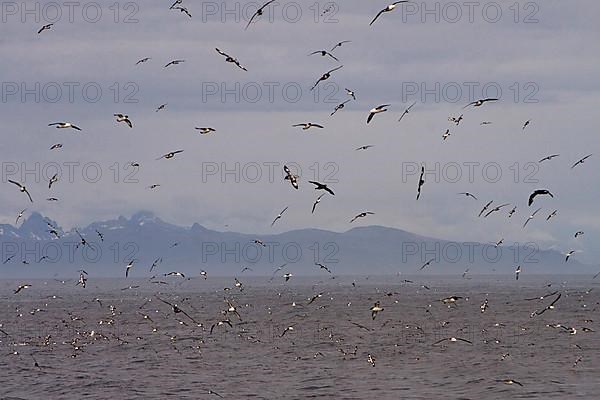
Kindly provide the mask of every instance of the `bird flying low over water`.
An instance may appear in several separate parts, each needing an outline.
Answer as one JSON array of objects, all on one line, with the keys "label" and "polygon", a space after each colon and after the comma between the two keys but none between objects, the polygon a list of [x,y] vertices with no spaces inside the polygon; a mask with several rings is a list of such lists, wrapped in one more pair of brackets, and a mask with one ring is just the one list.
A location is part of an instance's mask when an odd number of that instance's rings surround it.
[{"label": "bird flying low over water", "polygon": [[367,124],[369,124],[375,115],[380,113],[388,111],[389,110],[385,107],[389,107],[391,105],[389,104],[383,104],[385,105],[380,105],[371,109],[369,112],[369,114],[367,120]]},{"label": "bird flying low over water", "polygon": [[17,294],[23,290],[32,287],[32,285],[30,284],[21,284],[14,292],[14,294]]},{"label": "bird flying low over water", "polygon": [[518,280],[519,280],[519,276],[522,271],[520,264],[515,271],[515,279]]},{"label": "bird flying low over water", "polygon": [[536,197],[540,195],[549,195],[550,197],[554,197],[552,193],[548,190],[544,189],[537,189],[539,190],[535,190],[530,196],[528,201],[528,205],[530,206],[532,205],[535,198]]},{"label": "bird flying low over water", "polygon": [[394,2],[386,7],[380,11],[378,13],[369,24],[370,26],[384,13],[390,12],[394,10],[397,6],[399,4],[408,2],[408,0],[404,0],[402,1],[398,1]]}]

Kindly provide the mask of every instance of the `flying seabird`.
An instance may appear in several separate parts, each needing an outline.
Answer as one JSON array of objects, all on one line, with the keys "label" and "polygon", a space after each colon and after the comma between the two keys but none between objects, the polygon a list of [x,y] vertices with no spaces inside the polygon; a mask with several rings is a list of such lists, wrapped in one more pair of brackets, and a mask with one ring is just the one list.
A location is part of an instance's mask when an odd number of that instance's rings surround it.
[{"label": "flying seabird", "polygon": [[282,337],[288,332],[291,331],[293,331],[296,324],[292,324],[294,325],[291,325],[285,328],[281,335],[279,336]]},{"label": "flying seabird", "polygon": [[258,9],[251,17],[246,26],[245,29],[246,30],[253,21],[255,17],[260,16],[262,16],[264,11],[263,11],[267,6],[275,1],[276,0],[270,0],[259,8]]},{"label": "flying seabird", "polygon": [[120,114],[121,113],[117,113],[113,115],[116,117],[116,122],[123,122],[127,124],[131,129],[132,127],[132,123],[129,118],[128,115]]},{"label": "flying seabird", "polygon": [[456,126],[458,126],[463,119],[463,115],[462,113],[459,117],[455,117],[453,116],[448,118],[449,121],[455,123]]},{"label": "flying seabird", "polygon": [[55,144],[50,147],[50,151],[51,150],[59,149],[63,147],[63,145],[59,143]]},{"label": "flying seabird", "polygon": [[292,273],[287,273],[282,276],[284,277],[286,282],[289,281],[290,278],[294,276],[293,275]]},{"label": "flying seabird", "polygon": [[211,335],[215,327],[222,326],[226,324],[230,326],[231,328],[233,327],[230,320],[228,319],[226,319],[213,324],[211,327],[210,333]]},{"label": "flying seabird", "polygon": [[523,226],[524,229],[529,222],[529,221],[533,219],[534,217],[542,208],[538,208],[535,212],[528,217]]},{"label": "flying seabird", "polygon": [[572,250],[570,251],[565,254],[566,258],[565,259],[565,263],[567,262],[571,255],[573,255],[576,251],[574,250]]},{"label": "flying seabird", "polygon": [[410,105],[410,106],[406,108],[400,117],[398,121],[399,123],[403,118],[404,116],[408,114],[414,105],[416,105],[416,101]]},{"label": "flying seabird", "polygon": [[330,269],[328,267],[321,263],[316,263],[314,264],[320,267],[320,269],[324,269],[326,271],[330,274],[332,273]]},{"label": "flying seabird", "polygon": [[355,100],[356,100],[355,92],[347,88],[345,88],[346,94],[350,96]]},{"label": "flying seabird", "polygon": [[554,154],[547,156],[538,161],[538,163],[543,163],[541,162],[552,160],[554,158],[559,156],[559,154]]},{"label": "flying seabird", "polygon": [[212,132],[216,132],[216,129],[215,129],[211,127],[195,127],[195,129],[200,131],[200,134],[209,134]]},{"label": "flying seabird", "polygon": [[592,156],[592,154],[589,154],[578,161],[571,166],[571,170],[572,169],[579,165],[579,164],[583,164],[588,158]]},{"label": "flying seabird", "polygon": [[200,275],[203,276],[204,279],[207,280],[207,272],[205,270],[201,270]]},{"label": "flying seabird", "polygon": [[524,124],[522,128],[522,130],[525,130],[526,127],[529,126],[531,121],[529,120],[527,120]]},{"label": "flying seabird", "polygon": [[278,219],[282,218],[283,213],[288,209],[288,206],[286,206],[276,217],[273,221],[271,225],[272,227]]},{"label": "flying seabird", "polygon": [[30,284],[21,284],[14,292],[14,294],[17,294],[23,290],[32,287],[32,285]]},{"label": "flying seabird", "polygon": [[71,128],[76,130],[81,131],[82,129],[73,124],[69,122],[54,122],[56,123],[51,123],[47,125],[50,126],[55,126],[60,129]]},{"label": "flying seabird", "polygon": [[421,189],[425,182],[424,178],[424,174],[425,170],[424,166],[422,166],[420,175],[418,185],[416,200],[419,200],[421,193]]},{"label": "flying seabird", "polygon": [[506,203],[501,205],[500,205],[492,209],[484,215],[484,218],[487,217],[494,212],[497,212],[501,210],[502,208],[507,206],[511,204],[507,203]]},{"label": "flying seabird", "polygon": [[518,280],[519,280],[519,276],[522,271],[520,264],[515,271],[515,279]]},{"label": "flying seabird", "polygon": [[469,192],[462,192],[457,194],[461,195],[465,195],[467,197],[471,197],[476,200],[478,200],[476,196],[475,196]]},{"label": "flying seabird", "polygon": [[456,342],[461,341],[470,344],[474,344],[470,341],[459,337],[451,337],[447,338],[441,339],[432,344],[434,346],[445,341],[454,342]]},{"label": "flying seabird", "polygon": [[307,123],[301,123],[292,125],[292,127],[302,127],[302,130],[307,130],[311,128],[312,127],[320,128],[323,129],[324,127],[324,126],[317,124],[309,122]]},{"label": "flying seabird", "polygon": [[155,111],[156,112],[163,110],[167,105],[167,103],[165,103],[160,105],[159,105]]},{"label": "flying seabird", "polygon": [[550,213],[546,219],[547,221],[551,219],[552,218],[557,215],[558,210],[554,210],[551,214]]},{"label": "flying seabird", "polygon": [[291,184],[295,189],[299,189],[298,181],[299,177],[298,175],[293,175],[290,170],[285,164],[284,166],[284,172],[286,173],[286,177],[285,175],[284,180],[289,180]]},{"label": "flying seabird", "polygon": [[361,218],[363,218],[367,216],[367,215],[371,215],[375,214],[374,212],[366,211],[367,212],[362,212],[353,217],[350,221],[350,223],[353,223],[356,219]]},{"label": "flying seabird", "polygon": [[164,66],[163,68],[166,68],[172,65],[177,65],[181,63],[185,62],[185,60],[173,60],[171,61]]},{"label": "flying seabird", "polygon": [[368,354],[368,358],[367,359],[368,363],[372,365],[372,367],[375,367],[375,358],[370,354]]},{"label": "flying seabird", "polygon": [[15,222],[15,227],[18,223],[19,219],[23,217],[24,213],[27,209],[23,209],[17,216]]},{"label": "flying seabird", "polygon": [[394,2],[386,7],[380,11],[378,13],[369,24],[370,26],[384,13],[390,12],[394,10],[396,8],[397,4],[404,3],[408,2],[408,0],[404,0],[402,1],[398,1]]},{"label": "flying seabird", "polygon": [[332,73],[342,68],[344,66],[342,65],[328,71],[321,76],[311,88],[310,91],[314,90],[318,84],[322,81],[324,81],[330,78],[331,74]]},{"label": "flying seabird", "polygon": [[125,274],[126,278],[128,277],[130,269],[134,266],[134,263],[138,260],[134,259],[127,264]]},{"label": "flying seabird", "polygon": [[49,181],[49,185],[48,188],[51,189],[51,186],[58,181],[58,174],[56,173],[51,177]]},{"label": "flying seabird", "polygon": [[433,258],[429,260],[419,268],[419,271],[423,270],[425,268],[430,265],[434,260],[435,262],[435,258]]},{"label": "flying seabird", "polygon": [[492,201],[488,202],[482,209],[479,214],[478,217],[482,217],[481,216],[484,212],[488,210],[489,206],[493,203],[493,199]]},{"label": "flying seabird", "polygon": [[163,274],[163,276],[167,277],[168,276],[175,276],[183,278],[185,278],[185,275],[183,273],[175,271],[171,272]]},{"label": "flying seabird", "polygon": [[378,301],[374,303],[373,307],[370,308],[370,310],[372,314],[372,318],[374,321],[378,313],[384,310],[385,309],[380,306],[380,302]]},{"label": "flying seabird", "polygon": [[495,382],[499,382],[510,385],[515,384],[522,387],[524,385],[519,382],[512,379],[506,379],[502,380],[498,380]]},{"label": "flying seabird", "polygon": [[318,203],[319,204],[321,200],[321,198],[326,194],[324,193],[320,195],[319,195],[317,199],[315,201],[312,208],[312,212],[310,213],[314,213],[315,209]]},{"label": "flying seabird", "polygon": [[135,65],[137,65],[141,63],[144,63],[150,60],[152,58],[148,57],[144,57],[146,58],[143,58],[137,61]]},{"label": "flying seabird", "polygon": [[339,42],[329,51],[333,52],[337,47],[342,47],[342,45],[346,43],[350,43],[352,41],[348,40],[344,40],[344,41]]},{"label": "flying seabird", "polygon": [[463,109],[468,107],[471,106],[475,107],[479,107],[483,105],[487,102],[493,101],[497,101],[500,99],[494,98],[485,98],[487,99],[482,99],[474,101],[466,105]]},{"label": "flying seabird", "polygon": [[235,64],[237,66],[241,69],[245,71],[247,71],[247,69],[243,66],[240,63],[237,59],[230,56],[227,53],[223,52],[217,48],[215,48],[217,52],[221,55],[225,57],[225,61],[231,63]]},{"label": "flying seabird", "polygon": [[37,33],[40,34],[45,30],[50,30],[54,23],[50,23],[50,24],[43,25],[38,31]]},{"label": "flying seabird", "polygon": [[365,146],[361,146],[355,149],[355,151],[364,150],[366,150],[372,147],[374,147],[374,145],[363,145]]},{"label": "flying seabird", "polygon": [[178,10],[183,13],[184,13],[190,18],[192,18],[192,16],[190,12],[189,12],[187,8],[181,6],[177,6],[172,8],[174,10]]},{"label": "flying seabird", "polygon": [[158,297],[157,297],[160,301],[172,307],[173,312],[176,314],[177,314],[181,313],[187,317],[193,322],[197,325],[199,324],[191,317],[191,316],[181,309],[179,308],[177,304],[172,304]]},{"label": "flying seabird", "polygon": [[309,54],[309,56],[317,54],[319,54],[322,56],[329,56],[336,61],[340,62],[339,61],[339,59],[334,56],[329,52],[326,50],[317,50],[319,51],[315,51]]},{"label": "flying seabird", "polygon": [[549,195],[550,197],[554,197],[552,193],[549,191],[545,189],[539,189],[537,190],[536,190],[529,196],[528,205],[531,206],[536,196],[541,195]]},{"label": "flying seabird", "polygon": [[552,301],[550,305],[547,306],[541,310],[537,310],[533,312],[530,316],[531,317],[533,317],[537,315],[540,315],[549,310],[553,310],[555,307],[555,305],[561,297],[562,295],[562,293],[558,293],[558,296]]},{"label": "flying seabird", "polygon": [[310,181],[308,182],[316,186],[315,189],[316,190],[324,190],[331,194],[331,195],[335,195],[333,191],[325,184],[320,183],[315,181]]},{"label": "flying seabird", "polygon": [[574,237],[577,238],[582,235],[584,235],[584,232],[583,231],[579,231],[575,233]]},{"label": "flying seabird", "polygon": [[442,136],[442,138],[444,141],[447,140],[448,137],[451,136],[450,129],[447,129],[445,133]]},{"label": "flying seabird", "polygon": [[369,114],[367,120],[367,124],[369,124],[372,119],[376,114],[384,112],[389,110],[385,107],[389,107],[391,105],[389,104],[383,104],[385,105],[380,105],[371,109],[369,112]]},{"label": "flying seabird", "polygon": [[174,158],[173,157],[177,154],[181,153],[185,150],[179,150],[171,152],[165,154],[155,160],[159,160],[163,158],[168,159]]},{"label": "flying seabird", "polygon": [[27,189],[24,185],[20,183],[9,179],[8,182],[9,182],[19,187],[20,192],[25,193],[26,193],[31,203],[33,203],[32,197],[31,196]]},{"label": "flying seabird", "polygon": [[346,103],[347,103],[352,99],[349,99],[337,105],[336,106],[334,110],[330,115],[331,116],[332,116],[338,111],[344,108]]}]

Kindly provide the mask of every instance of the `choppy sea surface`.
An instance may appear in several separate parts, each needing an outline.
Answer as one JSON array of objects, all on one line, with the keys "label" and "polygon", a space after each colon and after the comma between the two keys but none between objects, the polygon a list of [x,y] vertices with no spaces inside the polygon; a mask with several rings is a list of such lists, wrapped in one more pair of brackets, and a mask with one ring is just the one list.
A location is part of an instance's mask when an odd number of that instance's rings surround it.
[{"label": "choppy sea surface", "polygon": [[[600,399],[600,281],[582,276],[508,277],[474,276],[470,280],[454,277],[358,277],[273,279],[239,276],[240,287],[233,278],[164,278],[160,284],[128,279],[89,279],[86,289],[76,285],[76,280],[0,281],[0,399],[254,399],[507,399],[521,398]],[[371,309],[377,301],[382,309],[373,318]],[[20,284],[33,285],[14,294]],[[454,302],[445,300],[452,296],[460,297]]]}]

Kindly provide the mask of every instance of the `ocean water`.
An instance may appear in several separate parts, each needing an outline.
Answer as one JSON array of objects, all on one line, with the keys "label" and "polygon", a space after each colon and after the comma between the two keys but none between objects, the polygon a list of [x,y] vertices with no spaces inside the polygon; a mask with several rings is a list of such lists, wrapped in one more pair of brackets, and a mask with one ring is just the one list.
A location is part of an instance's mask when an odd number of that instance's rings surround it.
[{"label": "ocean water", "polygon": [[[233,278],[165,278],[166,285],[137,280],[89,280],[86,289],[75,285],[76,281],[0,281],[0,399],[219,399],[308,399],[499,399],[518,398],[597,399],[600,391],[600,287],[589,277],[522,277],[518,282],[511,277],[476,277],[471,278],[404,277],[356,277],[281,279],[239,277],[243,288],[236,288]],[[377,300],[382,309],[373,320],[371,309]],[[553,308],[532,316],[533,311],[545,309],[561,294]],[[31,283],[33,287],[12,293],[21,283]],[[440,300],[452,296],[461,296],[453,305]],[[239,316],[229,310],[228,300],[233,304]],[[232,326],[226,324],[211,326],[228,318]],[[178,306],[179,313],[160,299]],[[439,341],[454,336],[458,341]],[[521,383],[506,384],[507,378]],[[480,308],[487,298],[486,311]]]}]

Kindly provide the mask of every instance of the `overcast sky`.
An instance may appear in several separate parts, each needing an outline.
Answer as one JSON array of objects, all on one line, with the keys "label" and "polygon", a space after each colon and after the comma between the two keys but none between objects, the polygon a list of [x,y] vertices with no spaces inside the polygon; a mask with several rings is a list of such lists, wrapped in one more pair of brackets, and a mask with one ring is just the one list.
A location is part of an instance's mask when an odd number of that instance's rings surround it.
[{"label": "overcast sky", "polygon": [[[600,92],[600,26],[592,16],[600,15],[600,4],[593,0],[526,2],[417,2],[383,15],[370,27],[369,23],[386,1],[281,1],[269,7],[263,17],[244,31],[248,18],[256,9],[256,3],[183,1],[193,18],[170,8],[171,0],[118,3],[118,16],[112,2],[82,2],[70,10],[61,2],[28,2],[29,14],[21,3],[3,3],[0,42],[2,50],[2,180],[0,222],[11,223],[22,208],[39,211],[68,228],[149,209],[168,222],[185,225],[197,222],[211,229],[264,233],[311,227],[345,232],[353,215],[368,210],[377,213],[357,223],[390,226],[433,237],[484,242],[537,242],[541,247],[582,251],[577,258],[585,262],[598,262],[600,233],[598,169],[600,162],[598,123]],[[313,216],[310,211],[318,194],[308,180],[327,181],[337,195],[324,197]],[[300,190],[296,191],[283,177],[283,164],[300,166]],[[512,205],[485,219],[476,216],[489,200]],[[420,201],[415,200],[418,177],[414,170],[423,163],[428,172]],[[533,207],[526,206],[529,193],[547,187],[556,198],[537,198]],[[24,180],[35,201],[32,205],[7,179]],[[500,102],[462,110],[469,101],[500,95]],[[332,52],[340,61],[308,53],[331,48],[341,40],[352,40]],[[335,105],[349,99],[343,88],[355,90],[357,99],[330,117]],[[369,108],[390,103],[389,110],[366,124]],[[83,128],[82,132],[46,126],[57,121],[69,121]],[[339,65],[344,65],[314,91],[309,90],[321,75]],[[236,58],[249,70],[241,70],[217,53],[215,46]],[[538,207],[544,207],[537,219],[522,230],[524,219]],[[290,125],[310,121],[326,126],[303,131]],[[129,114],[134,129],[114,120],[113,113]],[[62,179],[49,190],[47,180],[58,167]],[[290,209],[273,229],[269,223],[285,205]],[[186,151],[169,160],[155,158],[180,148]],[[216,133],[201,136],[193,127],[215,127]],[[591,152],[595,155],[573,170],[571,164]],[[447,120],[464,113],[464,119],[458,127]],[[404,109],[414,101],[418,104],[398,123]],[[125,169],[132,160],[141,164],[139,171]],[[56,25],[38,35],[38,28],[52,21]],[[478,201],[456,194],[466,191],[476,194]],[[560,157],[538,164],[542,157],[557,153]],[[518,212],[509,220],[506,213],[516,204]],[[173,59],[184,59],[184,63],[164,68]],[[545,218],[556,208],[559,214],[547,223]],[[581,229],[586,234],[575,241],[573,234]],[[63,143],[63,149],[48,150],[54,143]],[[354,151],[358,146],[375,145],[366,151]],[[146,64],[134,65],[143,57],[152,57]],[[442,135],[449,127],[451,136],[443,142]],[[54,22],[58,3],[62,17]],[[154,111],[165,102],[165,110]]]}]

